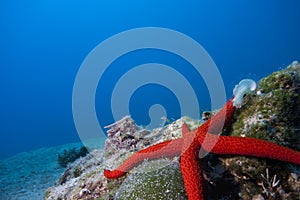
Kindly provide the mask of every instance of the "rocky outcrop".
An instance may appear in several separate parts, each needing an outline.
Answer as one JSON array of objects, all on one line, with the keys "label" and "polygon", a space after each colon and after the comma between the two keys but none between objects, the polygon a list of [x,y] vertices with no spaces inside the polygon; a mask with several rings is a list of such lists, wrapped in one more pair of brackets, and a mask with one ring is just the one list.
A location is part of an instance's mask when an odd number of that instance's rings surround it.
[{"label": "rocky outcrop", "polygon": [[[61,177],[57,185],[47,190],[45,199],[133,199],[150,197],[156,199],[187,199],[180,171],[178,158],[149,161],[145,160],[142,164],[131,171],[124,177],[114,180],[107,180],[103,175],[103,168],[114,169],[136,151],[157,143],[167,140],[181,137],[181,126],[183,121],[188,123],[190,128],[196,128],[201,122],[184,117],[163,127],[151,131],[139,128],[129,116],[109,126],[108,135],[104,150],[94,150],[85,157],[70,165]],[[294,62],[285,69],[275,72],[259,81],[256,93],[246,96],[246,102],[237,110],[232,126],[226,130],[223,134],[233,135],[241,137],[253,137],[273,142],[300,151],[300,66],[298,62]],[[300,199],[300,167],[286,163],[272,160],[235,156],[218,156],[210,154],[202,161],[208,199]]]}]

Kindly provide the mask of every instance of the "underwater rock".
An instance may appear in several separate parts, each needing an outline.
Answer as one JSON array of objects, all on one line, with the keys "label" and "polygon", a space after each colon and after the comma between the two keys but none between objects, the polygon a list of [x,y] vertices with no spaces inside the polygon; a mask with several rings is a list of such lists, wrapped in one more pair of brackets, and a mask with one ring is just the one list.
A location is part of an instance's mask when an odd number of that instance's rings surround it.
[{"label": "underwater rock", "polygon": [[[275,72],[259,81],[256,94],[248,95],[243,107],[237,110],[235,121],[229,134],[242,137],[252,137],[270,141],[300,151],[300,66],[298,62],[294,62],[285,69]],[[265,199],[300,199],[300,187],[295,187],[295,182],[299,182],[299,166],[295,167],[291,164],[270,160],[242,157],[235,157],[231,158],[221,158],[226,170],[234,177],[234,181],[239,183],[240,191],[239,196],[243,199],[250,199],[256,197],[262,197]],[[292,175],[297,173],[297,177]]]},{"label": "underwater rock", "polygon": [[[58,181],[56,186],[51,187],[46,191],[44,199],[52,200],[53,199],[70,199],[74,200],[81,199],[100,199],[106,200],[113,199],[117,191],[121,191],[119,188],[127,177],[123,177],[116,180],[107,180],[103,174],[103,169],[109,167],[113,168],[117,166],[121,163],[134,152],[140,149],[142,149],[152,144],[158,143],[162,141],[181,137],[181,127],[184,120],[190,127],[195,128],[199,126],[199,122],[186,117],[180,119],[165,126],[155,129],[151,131],[138,127],[130,117],[127,116],[112,125],[107,126],[109,134],[105,144],[104,150],[95,150],[91,152],[85,157],[80,159],[69,165]],[[161,161],[160,166],[165,165],[166,169],[171,166],[168,161]],[[134,144],[134,149],[129,145]],[[178,169],[172,167],[173,171]],[[132,142],[123,142],[127,140]],[[179,167],[177,172],[180,173]],[[183,184],[180,185],[184,188]]]},{"label": "underwater rock", "polygon": [[107,136],[108,138],[105,143],[105,151],[111,154],[113,154],[120,149],[133,150],[136,148],[137,140],[139,139],[137,135],[135,135],[136,133],[138,128],[134,122],[129,116],[125,116],[125,117],[118,121],[110,125],[105,127],[106,128],[110,128],[107,132]]},{"label": "underwater rock", "polygon": [[[92,152],[69,166],[63,176],[63,181],[58,185],[49,189],[46,194],[48,199],[96,199],[100,200],[119,199],[162,199],[187,199],[179,166],[178,159],[163,159],[151,161],[146,161],[132,170],[124,177],[114,180],[107,180],[102,173],[104,168],[115,168],[136,151],[160,142],[181,137],[181,127],[183,122],[187,123],[190,128],[194,129],[200,125],[199,121],[184,117],[165,126],[150,131],[137,126],[131,118],[127,116],[119,121],[109,126],[108,135],[105,146],[104,152]],[[227,129],[225,134],[243,137],[252,137],[270,141],[300,151],[300,66],[298,62],[294,62],[285,69],[275,72],[259,81],[256,93],[246,96],[242,106],[236,112],[232,127]],[[300,199],[300,170],[299,166],[272,160],[238,156],[220,156],[209,154],[202,160],[202,168],[204,172],[205,184],[208,199],[250,199],[254,200],[273,199]],[[208,117],[216,113],[212,110]]]},{"label": "underwater rock", "polygon": [[[182,117],[182,118],[167,125],[153,130],[151,132],[147,130],[143,129],[139,129],[134,133],[132,135],[138,136],[136,140],[137,141],[136,146],[137,147],[135,151],[130,151],[126,148],[121,148],[117,150],[115,154],[105,153],[105,157],[106,165],[110,168],[115,168],[136,151],[157,143],[168,140],[177,138],[182,137],[181,132],[181,127],[184,121],[191,127],[195,128],[199,126],[199,122],[191,119],[187,117]],[[115,194],[118,190],[119,194],[123,191],[119,189],[125,179],[125,184],[129,185],[126,177],[122,177],[117,180],[122,180],[118,182],[115,180],[108,180],[109,187],[110,197],[116,196],[110,194]],[[159,166],[164,167],[169,167],[167,161],[161,161]],[[155,190],[151,190],[147,192],[149,193],[151,191],[155,197],[157,195]],[[152,176],[154,173],[149,172],[147,177]],[[132,175],[137,179],[141,178],[143,176],[136,176]],[[139,188],[135,189],[132,185],[132,190],[139,191]],[[170,190],[171,194],[174,191],[177,195],[177,191]],[[128,175],[128,179],[133,172],[132,171]],[[177,173],[181,174],[178,167]],[[180,187],[184,187],[183,182]],[[164,179],[164,176],[161,176],[162,180]],[[164,162],[165,166],[162,166]],[[121,199],[123,198],[121,194]],[[110,140],[110,138],[107,139]]]},{"label": "underwater rock", "polygon": [[173,160],[167,159],[163,159],[151,161],[145,161],[132,172],[125,180],[117,191],[114,200],[140,199],[174,199],[178,200],[183,199],[187,199],[182,177],[180,170],[180,165],[177,157]]},{"label": "underwater rock", "polygon": [[244,101],[246,105],[237,111],[238,116],[234,125],[232,135],[251,137],[268,140],[278,144],[287,146],[300,151],[300,122],[299,124],[300,116],[300,65],[293,61],[293,64],[282,70],[275,72],[269,76],[260,80],[258,85],[257,94],[249,96],[248,101]]},{"label": "underwater rock", "polygon": [[[101,175],[101,168],[103,161],[103,150],[94,150],[85,157],[83,157],[70,164],[63,174],[61,176],[56,185],[52,187],[47,189],[45,193],[44,199],[52,200],[53,199],[80,199],[84,196],[90,196],[91,199],[95,199],[105,194],[107,189],[107,181],[103,177],[103,172]],[[90,192],[87,191],[94,191]]]}]

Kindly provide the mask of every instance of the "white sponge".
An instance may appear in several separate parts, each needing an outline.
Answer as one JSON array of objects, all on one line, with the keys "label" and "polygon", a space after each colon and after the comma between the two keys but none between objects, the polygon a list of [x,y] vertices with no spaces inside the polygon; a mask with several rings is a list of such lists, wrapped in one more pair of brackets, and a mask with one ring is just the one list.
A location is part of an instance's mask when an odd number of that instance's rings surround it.
[{"label": "white sponge", "polygon": [[244,80],[240,81],[238,85],[237,84],[233,90],[234,99],[233,100],[233,105],[237,107],[241,107],[243,100],[245,94],[248,94],[254,92],[256,88],[256,82],[250,79],[242,79]]}]

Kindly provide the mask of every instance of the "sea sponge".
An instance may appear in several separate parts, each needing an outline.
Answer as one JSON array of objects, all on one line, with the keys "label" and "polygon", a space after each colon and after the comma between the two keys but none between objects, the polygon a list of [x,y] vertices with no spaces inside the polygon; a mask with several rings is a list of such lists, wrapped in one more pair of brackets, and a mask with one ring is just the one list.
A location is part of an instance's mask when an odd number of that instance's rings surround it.
[{"label": "sea sponge", "polygon": [[233,90],[233,94],[234,96],[233,102],[234,106],[239,107],[241,107],[245,93],[246,94],[252,93],[256,89],[256,85],[255,81],[254,81],[250,79],[242,79],[244,80],[240,81],[238,85],[237,84]]}]

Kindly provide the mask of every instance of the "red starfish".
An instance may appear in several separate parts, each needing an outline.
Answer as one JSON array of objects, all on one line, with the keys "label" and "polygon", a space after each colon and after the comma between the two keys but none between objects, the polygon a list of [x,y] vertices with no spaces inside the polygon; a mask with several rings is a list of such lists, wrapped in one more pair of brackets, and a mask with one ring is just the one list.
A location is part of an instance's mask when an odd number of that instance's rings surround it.
[{"label": "red starfish", "polygon": [[233,104],[233,99],[230,99],[220,111],[216,115],[194,131],[189,131],[187,125],[183,123],[182,130],[182,138],[180,138],[159,143],[137,152],[130,157],[116,169],[112,171],[108,170],[104,170],[104,174],[106,178],[117,178],[123,175],[131,169],[145,160],[143,159],[156,159],[164,157],[171,157],[180,155],[180,166],[187,194],[189,200],[200,200],[204,199],[203,178],[200,163],[199,153],[202,147],[204,151],[218,154],[239,155],[261,157],[269,158],[294,163],[300,165],[300,152],[275,144],[270,142],[252,138],[246,138],[230,136],[219,136],[217,135],[230,121],[236,108]]}]

